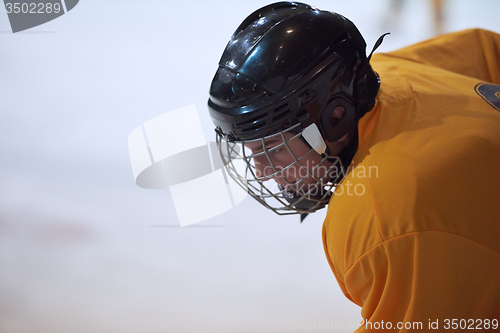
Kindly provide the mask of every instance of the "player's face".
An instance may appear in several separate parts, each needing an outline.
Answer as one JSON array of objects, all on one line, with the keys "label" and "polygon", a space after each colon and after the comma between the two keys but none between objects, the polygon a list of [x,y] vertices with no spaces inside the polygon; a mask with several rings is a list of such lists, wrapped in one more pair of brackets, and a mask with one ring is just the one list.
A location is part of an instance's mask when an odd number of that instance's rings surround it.
[{"label": "player's face", "polygon": [[325,160],[322,162],[323,158],[302,141],[301,137],[290,133],[283,133],[284,138],[280,134],[261,141],[248,142],[244,145],[252,151],[255,167],[255,176],[263,181],[272,179],[282,186],[286,189],[291,188],[302,192],[307,193],[312,185],[316,185],[323,178],[324,183],[328,182],[330,177],[323,176],[332,164]]}]

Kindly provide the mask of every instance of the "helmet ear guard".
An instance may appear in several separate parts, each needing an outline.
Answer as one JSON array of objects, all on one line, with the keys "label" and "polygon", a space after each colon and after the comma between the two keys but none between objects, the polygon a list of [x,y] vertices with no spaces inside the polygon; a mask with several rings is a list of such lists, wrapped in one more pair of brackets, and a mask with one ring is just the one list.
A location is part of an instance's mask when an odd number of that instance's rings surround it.
[{"label": "helmet ear guard", "polygon": [[[332,142],[336,141],[343,137],[346,133],[356,125],[356,108],[354,104],[354,100],[346,95],[340,94],[335,96],[328,102],[326,107],[321,111],[318,118],[319,122],[320,130],[323,136],[327,141]],[[344,109],[345,113],[338,123],[332,125],[331,119],[331,115],[337,107],[341,107]]]},{"label": "helmet ear guard", "polygon": [[[356,124],[356,109],[353,103],[348,96],[337,95],[328,102],[326,107],[318,114],[318,122],[319,126],[313,122],[302,130],[302,136],[309,146],[315,150],[320,155],[327,153],[328,149],[325,140],[331,142],[337,141],[350,131]],[[333,124],[331,120],[331,115],[337,107],[343,108],[345,112],[344,115],[337,123]]]},{"label": "helmet ear guard", "polygon": [[[357,88],[357,101],[352,95],[345,93],[334,94],[332,98],[328,101],[327,106],[319,113],[318,120],[321,133],[326,140],[330,142],[336,141],[343,137],[351,129],[356,126],[357,122],[367,111],[373,107],[375,97],[378,91],[380,83],[380,79],[376,73],[372,70],[369,62],[373,53],[381,44],[385,36],[390,33],[385,33],[378,38],[369,56],[364,61],[362,57],[353,69],[354,76],[353,79],[359,80],[356,84]],[[341,107],[345,110],[345,114],[341,120],[336,124],[332,124],[330,117],[336,107]]]}]

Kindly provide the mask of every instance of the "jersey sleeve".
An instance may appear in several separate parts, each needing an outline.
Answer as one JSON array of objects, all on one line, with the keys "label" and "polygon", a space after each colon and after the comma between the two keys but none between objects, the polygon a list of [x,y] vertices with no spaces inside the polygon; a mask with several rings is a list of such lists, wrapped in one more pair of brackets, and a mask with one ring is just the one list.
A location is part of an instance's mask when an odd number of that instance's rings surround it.
[{"label": "jersey sleeve", "polygon": [[454,33],[439,36],[396,51],[386,53],[386,55],[409,60],[441,68],[463,75],[476,78],[481,81],[485,81],[496,84],[500,84],[500,34],[482,29],[470,29]]},{"label": "jersey sleeve", "polygon": [[499,321],[500,311],[499,307],[500,289],[498,282],[500,275],[500,255],[489,248],[461,236],[439,231],[427,231],[408,234],[383,242],[361,257],[345,274],[345,290],[356,304],[362,304],[361,314],[365,321],[356,332],[386,331],[397,332],[430,331],[451,331],[452,324],[471,325],[477,330],[477,325],[482,324],[482,328],[492,328],[492,319]]}]

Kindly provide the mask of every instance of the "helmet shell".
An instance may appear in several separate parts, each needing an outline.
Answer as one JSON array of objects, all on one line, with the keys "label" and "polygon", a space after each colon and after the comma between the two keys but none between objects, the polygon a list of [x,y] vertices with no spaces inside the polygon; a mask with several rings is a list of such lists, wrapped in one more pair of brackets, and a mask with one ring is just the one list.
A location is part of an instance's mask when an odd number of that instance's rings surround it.
[{"label": "helmet shell", "polygon": [[[352,22],[339,14],[327,11],[322,11],[305,4],[294,2],[279,2],[259,9],[246,18],[233,34],[225,49],[210,88],[209,111],[215,124],[223,134],[234,140],[246,140],[260,138],[283,130],[298,123],[309,124],[314,121],[318,123],[323,136],[331,140],[339,136],[326,134],[330,129],[321,125],[322,115],[333,96],[352,106],[352,112],[357,113],[357,81],[365,73],[359,73],[359,69],[366,69],[366,45],[364,39]],[[349,117],[354,123],[359,117],[355,114]],[[310,107],[313,100],[315,107]]]}]

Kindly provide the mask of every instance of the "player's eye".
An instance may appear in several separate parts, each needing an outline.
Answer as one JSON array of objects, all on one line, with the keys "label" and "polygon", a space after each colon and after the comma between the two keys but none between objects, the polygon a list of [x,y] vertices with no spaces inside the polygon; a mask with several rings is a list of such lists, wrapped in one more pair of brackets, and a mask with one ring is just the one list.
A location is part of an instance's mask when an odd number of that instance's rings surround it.
[{"label": "player's eye", "polygon": [[272,154],[276,155],[280,154],[283,150],[283,147],[279,146],[279,147],[272,148],[271,151]]}]

